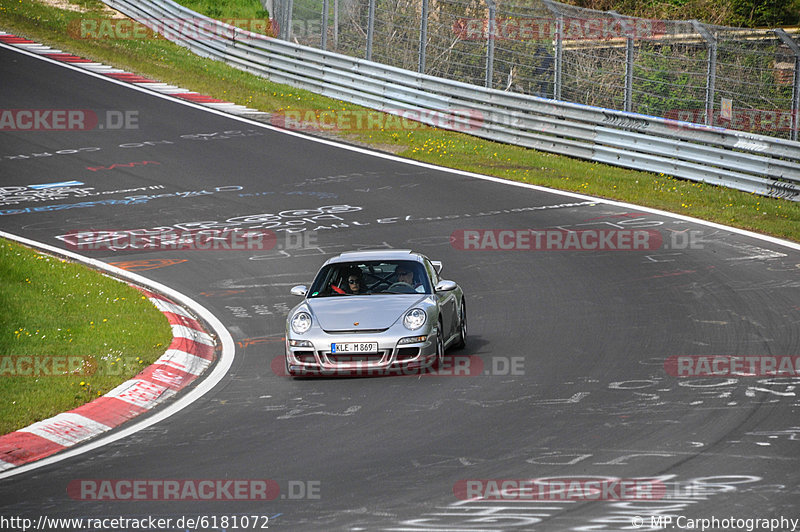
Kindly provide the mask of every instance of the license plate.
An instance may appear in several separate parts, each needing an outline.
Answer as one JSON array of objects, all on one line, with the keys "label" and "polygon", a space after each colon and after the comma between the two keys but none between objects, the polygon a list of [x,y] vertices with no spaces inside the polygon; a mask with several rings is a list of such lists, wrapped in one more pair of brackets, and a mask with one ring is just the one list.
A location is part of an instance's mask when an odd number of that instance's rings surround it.
[{"label": "license plate", "polygon": [[378,342],[368,342],[366,343],[331,343],[331,353],[378,353]]}]

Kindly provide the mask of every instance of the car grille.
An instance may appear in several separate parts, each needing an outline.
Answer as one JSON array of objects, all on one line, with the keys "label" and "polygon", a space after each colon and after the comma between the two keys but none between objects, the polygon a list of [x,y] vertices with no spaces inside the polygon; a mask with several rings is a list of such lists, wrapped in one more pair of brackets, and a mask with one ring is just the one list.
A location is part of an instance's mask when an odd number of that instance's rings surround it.
[{"label": "car grille", "polygon": [[328,334],[373,334],[382,333],[388,329],[363,329],[341,330],[328,330],[322,329]]},{"label": "car grille", "polygon": [[376,353],[332,353],[329,351],[320,351],[318,353],[323,360],[327,359],[328,363],[335,364],[362,363],[375,364],[386,361],[390,358],[391,350],[381,350]]},{"label": "car grille", "polygon": [[313,351],[295,351],[293,354],[298,361],[302,363],[312,363],[316,362],[316,360]]},{"label": "car grille", "polygon": [[326,355],[329,361],[333,363],[365,362],[379,363],[383,358],[385,353],[367,354],[362,353],[358,354],[340,354],[328,354]]}]

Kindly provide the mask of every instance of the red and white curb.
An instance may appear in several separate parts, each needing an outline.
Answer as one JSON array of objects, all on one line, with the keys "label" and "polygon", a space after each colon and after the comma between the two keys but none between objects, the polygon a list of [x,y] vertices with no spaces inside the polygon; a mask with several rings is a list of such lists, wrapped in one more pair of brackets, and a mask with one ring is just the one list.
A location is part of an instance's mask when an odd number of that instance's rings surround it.
[{"label": "red and white curb", "polygon": [[171,325],[173,340],[163,355],[133,378],[121,384],[106,394],[84,405],[0,437],[0,471],[10,469],[51,455],[72,446],[96,437],[149,410],[173,396],[200,376],[215,360],[216,341],[194,317],[191,313],[164,296],[137,287],[166,317]]},{"label": "red and white curb", "polygon": [[[121,384],[102,397],[84,405],[0,437],[0,479],[14,475],[84,453],[135,433],[170,416],[191,404],[213,388],[229,371],[235,355],[235,345],[229,332],[214,315],[197,302],[173,289],[139,275],[75,253],[1,231],[0,236],[43,251],[72,259],[135,285],[166,317],[174,338],[163,355],[133,378]],[[134,418],[169,400],[174,399],[139,421]],[[177,392],[188,387],[185,391],[176,397]],[[209,326],[201,325],[196,316]]]},{"label": "red and white curb", "polygon": [[217,110],[236,115],[251,118],[269,118],[269,114],[248,107],[217,99],[179,87],[160,82],[81,57],[5,32],[0,31],[0,42],[39,55],[114,79],[123,82],[131,84]]}]

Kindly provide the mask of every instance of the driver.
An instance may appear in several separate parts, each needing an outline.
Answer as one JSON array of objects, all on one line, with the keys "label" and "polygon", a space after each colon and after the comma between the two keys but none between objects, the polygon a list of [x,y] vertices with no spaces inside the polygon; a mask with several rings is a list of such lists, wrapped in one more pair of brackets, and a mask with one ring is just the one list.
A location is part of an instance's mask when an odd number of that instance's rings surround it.
[{"label": "driver", "polygon": [[407,267],[403,265],[399,265],[395,271],[396,275],[396,282],[404,283],[410,285],[415,291],[420,292],[424,290],[420,282],[415,282],[414,273]]},{"label": "driver", "polygon": [[399,266],[396,271],[397,278],[397,282],[402,282],[413,286],[414,279],[413,278],[413,274],[410,270],[403,266]]}]

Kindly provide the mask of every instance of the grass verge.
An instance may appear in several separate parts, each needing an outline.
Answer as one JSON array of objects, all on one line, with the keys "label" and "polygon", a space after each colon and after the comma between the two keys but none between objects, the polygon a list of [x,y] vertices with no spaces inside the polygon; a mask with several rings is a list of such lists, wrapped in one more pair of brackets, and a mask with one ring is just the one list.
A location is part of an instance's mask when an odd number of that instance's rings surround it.
[{"label": "grass verge", "polygon": [[105,393],[136,374],[163,354],[172,339],[171,329],[165,317],[138,290],[79,264],[41,253],[5,239],[0,239],[0,343],[0,434],[4,434],[81,405]]},{"label": "grass verge", "polygon": [[[800,242],[800,203],[762,197],[725,188],[691,182],[651,173],[627,170],[484,140],[458,133],[418,125],[410,130],[380,130],[340,132],[342,139],[357,142],[413,159],[523,182],[639,204],[789,239]],[[85,18],[109,17],[99,0],[77,0],[70,5],[80,7],[83,11],[61,9],[38,1],[0,0],[0,27],[16,33],[77,54],[196,91],[267,112],[281,112],[289,109],[336,110],[356,110],[360,107],[275,83],[256,76],[239,71],[222,63],[203,59],[161,38],[127,39],[118,38],[86,39],[76,38],[74,28]],[[246,17],[260,15],[256,0],[230,0],[220,17]],[[207,11],[208,6],[218,5],[202,0],[184,0],[184,4]]]}]

